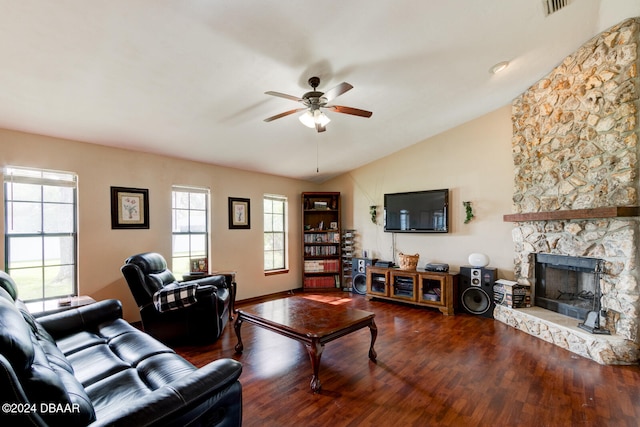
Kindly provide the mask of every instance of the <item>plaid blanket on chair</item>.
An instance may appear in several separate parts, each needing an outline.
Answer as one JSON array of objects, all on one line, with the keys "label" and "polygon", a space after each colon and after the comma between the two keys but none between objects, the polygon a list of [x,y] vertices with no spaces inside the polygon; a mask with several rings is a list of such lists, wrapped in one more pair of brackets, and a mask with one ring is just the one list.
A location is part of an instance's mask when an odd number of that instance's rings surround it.
[{"label": "plaid blanket on chair", "polygon": [[158,312],[164,312],[187,307],[197,302],[196,295],[196,290],[198,286],[196,283],[183,285],[177,284],[171,284],[156,292],[153,296],[153,302]]}]

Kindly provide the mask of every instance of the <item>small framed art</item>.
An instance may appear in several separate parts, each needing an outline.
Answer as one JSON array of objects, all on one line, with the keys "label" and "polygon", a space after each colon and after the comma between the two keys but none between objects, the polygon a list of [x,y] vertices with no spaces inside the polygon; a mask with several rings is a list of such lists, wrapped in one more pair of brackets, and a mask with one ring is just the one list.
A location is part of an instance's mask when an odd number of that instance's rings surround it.
[{"label": "small framed art", "polygon": [[148,190],[144,189],[121,187],[111,187],[111,211],[112,229],[149,229],[149,209]]},{"label": "small framed art", "polygon": [[250,229],[250,199],[228,197],[229,223],[229,229]]}]

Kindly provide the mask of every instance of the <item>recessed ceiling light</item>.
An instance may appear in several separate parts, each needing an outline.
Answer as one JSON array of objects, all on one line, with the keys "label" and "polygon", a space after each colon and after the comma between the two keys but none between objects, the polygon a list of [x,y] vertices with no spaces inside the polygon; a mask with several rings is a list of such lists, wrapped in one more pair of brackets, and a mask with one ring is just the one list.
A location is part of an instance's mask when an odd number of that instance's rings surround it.
[{"label": "recessed ceiling light", "polygon": [[496,74],[502,71],[508,67],[509,63],[509,61],[503,61],[496,64],[490,68],[489,72],[493,74]]}]

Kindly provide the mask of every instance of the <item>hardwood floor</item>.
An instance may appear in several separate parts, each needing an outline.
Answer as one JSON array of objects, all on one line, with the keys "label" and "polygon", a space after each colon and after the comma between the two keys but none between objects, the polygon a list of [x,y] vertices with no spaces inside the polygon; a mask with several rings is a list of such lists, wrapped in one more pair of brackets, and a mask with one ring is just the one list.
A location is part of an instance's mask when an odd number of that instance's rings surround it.
[{"label": "hardwood floor", "polygon": [[216,358],[229,357],[243,362],[243,426],[528,426],[640,426],[640,366],[603,366],[493,320],[464,314],[444,316],[437,310],[418,308],[377,301],[368,301],[362,296],[345,293],[318,294],[300,293],[298,295],[375,312],[378,331],[376,344],[377,364],[368,359],[370,336],[367,327],[327,344],[322,355],[319,375],[323,387],[317,395],[310,391],[311,367],[306,350],[301,343],[247,323],[242,326],[244,353],[237,356],[233,350],[237,341],[232,324],[228,325],[221,340],[209,346],[176,348],[178,352],[197,366],[201,366]]}]

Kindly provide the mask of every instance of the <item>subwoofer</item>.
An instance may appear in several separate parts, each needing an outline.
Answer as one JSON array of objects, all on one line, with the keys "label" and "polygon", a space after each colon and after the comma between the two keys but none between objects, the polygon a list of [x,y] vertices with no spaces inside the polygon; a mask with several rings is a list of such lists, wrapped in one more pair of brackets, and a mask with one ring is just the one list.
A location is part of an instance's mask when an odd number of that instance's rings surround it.
[{"label": "subwoofer", "polygon": [[495,307],[493,292],[493,286],[496,279],[496,269],[487,267],[479,268],[464,266],[460,268],[460,272],[458,289],[459,301],[459,308],[461,312],[485,317],[492,318]]},{"label": "subwoofer", "polygon": [[352,282],[353,286],[352,288],[354,292],[361,295],[365,295],[367,291],[366,267],[373,265],[373,260],[365,258],[352,258]]}]

